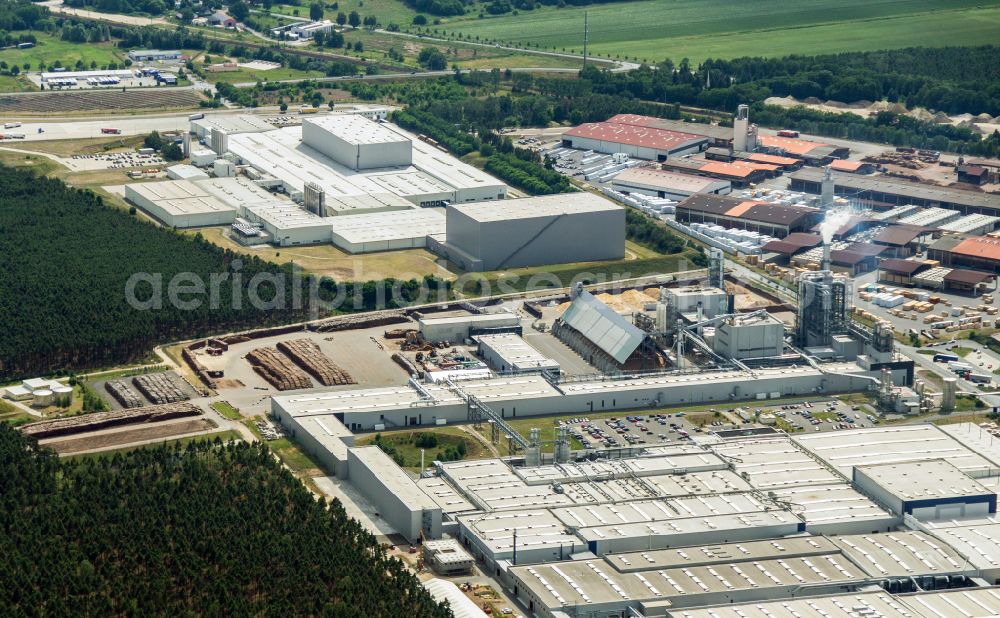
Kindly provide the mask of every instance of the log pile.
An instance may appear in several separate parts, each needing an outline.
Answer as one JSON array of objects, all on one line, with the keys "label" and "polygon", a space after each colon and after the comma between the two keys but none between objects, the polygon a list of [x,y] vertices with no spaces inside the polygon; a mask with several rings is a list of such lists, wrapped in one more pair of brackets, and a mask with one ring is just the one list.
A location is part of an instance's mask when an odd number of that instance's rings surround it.
[{"label": "log pile", "polygon": [[148,406],[115,411],[96,413],[42,421],[19,426],[19,431],[39,439],[55,436],[68,435],[93,431],[123,425],[157,422],[177,418],[201,415],[201,411],[196,405],[187,402],[154,406]]},{"label": "log pile", "polygon": [[165,373],[135,376],[132,381],[136,388],[154,404],[163,404],[189,400],[188,395]]},{"label": "log pile", "polygon": [[144,403],[139,394],[124,380],[110,380],[105,383],[105,389],[124,409],[136,408],[141,407]]},{"label": "log pile", "polygon": [[277,344],[277,349],[282,352],[319,381],[323,386],[331,386],[357,383],[346,371],[337,365],[328,357],[324,354],[316,343],[308,339],[301,338],[288,341],[282,341]]},{"label": "log pile", "polygon": [[258,348],[247,354],[247,359],[257,373],[278,390],[290,390],[312,388],[312,383],[307,374],[300,369],[286,357],[273,348]]}]

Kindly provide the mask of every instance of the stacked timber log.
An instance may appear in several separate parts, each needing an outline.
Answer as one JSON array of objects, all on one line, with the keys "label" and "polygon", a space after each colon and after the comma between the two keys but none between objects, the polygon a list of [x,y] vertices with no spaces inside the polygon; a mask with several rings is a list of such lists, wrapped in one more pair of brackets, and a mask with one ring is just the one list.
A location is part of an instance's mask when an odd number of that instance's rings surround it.
[{"label": "stacked timber log", "polygon": [[272,385],[279,390],[290,390],[312,388],[312,383],[307,374],[300,369],[288,358],[273,348],[259,348],[248,353],[246,358],[251,364],[256,372]]},{"label": "stacked timber log", "polygon": [[163,421],[175,418],[201,415],[201,411],[196,405],[187,402],[154,406],[149,406],[48,420],[22,425],[18,429],[26,434],[40,439],[55,436],[89,432],[115,426]]},{"label": "stacked timber log", "polygon": [[172,380],[168,374],[162,373],[143,375],[133,378],[133,383],[153,404],[161,404],[172,403],[189,399],[188,395]]},{"label": "stacked timber log", "polygon": [[302,338],[289,341],[282,341],[277,344],[277,349],[291,359],[325,386],[352,384],[357,383],[346,371],[337,365],[323,353],[317,344],[309,339]]},{"label": "stacked timber log", "polygon": [[144,403],[139,394],[124,380],[110,380],[105,383],[105,390],[124,408],[128,409],[141,407]]}]

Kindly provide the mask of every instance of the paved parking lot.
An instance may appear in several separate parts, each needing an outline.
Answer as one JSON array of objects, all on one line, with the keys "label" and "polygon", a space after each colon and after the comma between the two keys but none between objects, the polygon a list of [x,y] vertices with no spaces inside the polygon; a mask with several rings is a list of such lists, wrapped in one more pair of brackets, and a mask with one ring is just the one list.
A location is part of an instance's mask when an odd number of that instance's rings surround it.
[{"label": "paved parking lot", "polygon": [[732,408],[706,409],[689,412],[678,410],[658,410],[646,413],[610,413],[556,420],[557,426],[565,426],[584,449],[625,448],[632,446],[651,446],[685,442],[714,430],[728,430],[772,426],[790,433],[828,431],[870,427],[880,423],[881,419],[869,405],[849,403],[838,399],[816,399],[758,406],[750,405]]}]

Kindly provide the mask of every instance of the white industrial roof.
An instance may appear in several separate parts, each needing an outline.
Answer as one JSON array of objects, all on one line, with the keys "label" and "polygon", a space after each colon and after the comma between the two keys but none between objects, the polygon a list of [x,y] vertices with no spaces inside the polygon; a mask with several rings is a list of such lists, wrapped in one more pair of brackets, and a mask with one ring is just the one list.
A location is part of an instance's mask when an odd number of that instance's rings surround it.
[{"label": "white industrial roof", "polygon": [[446,481],[438,477],[419,478],[416,482],[418,486],[425,493],[441,508],[443,513],[451,514],[475,510],[472,504],[463,497]]},{"label": "white industrial roof", "polygon": [[334,237],[351,244],[404,239],[436,234],[445,233],[445,216],[441,208],[413,208],[412,209],[334,217],[329,219]]},{"label": "white industrial roof", "polygon": [[456,618],[488,618],[486,614],[470,599],[462,592],[454,582],[436,578],[421,582],[434,599],[439,602],[448,602],[452,615]]},{"label": "white industrial roof", "polygon": [[970,562],[978,568],[992,570],[1000,569],[1000,522],[995,515],[988,518],[978,518],[969,520],[941,521],[926,522],[926,527],[937,537],[968,558]]},{"label": "white industrial roof", "polygon": [[[229,137],[229,151],[254,167],[280,179],[294,191],[301,191],[307,182],[317,183],[324,191],[327,208],[338,212],[407,209],[426,200],[454,200],[454,191],[495,185],[499,193],[505,193],[506,185],[444,153],[424,151],[425,146],[414,142],[412,166],[354,171],[302,142],[302,127],[294,126],[261,133],[236,135]],[[398,133],[402,139],[411,139],[410,135],[387,124],[377,125],[383,130]],[[344,115],[350,118],[364,118]]]},{"label": "white industrial roof", "polygon": [[529,344],[521,336],[511,333],[482,335],[474,338],[483,346],[489,349],[500,358],[506,366],[516,370],[559,368],[558,362],[544,355]]},{"label": "white industrial roof", "polygon": [[899,531],[884,533],[839,536],[832,538],[833,543],[841,547],[846,554],[869,575],[876,578],[889,577],[909,577],[923,575],[950,574],[971,574],[975,569],[951,547],[923,532],[909,531]]},{"label": "white industrial roof", "polygon": [[129,78],[134,77],[135,72],[131,70],[116,69],[118,70],[101,70],[79,71],[47,72],[41,73],[41,79],[44,81],[55,79],[84,79],[92,77],[110,77]]},{"label": "white industrial roof", "polygon": [[496,187],[498,196],[506,194],[507,187],[500,181],[486,173],[426,143],[404,130],[394,125],[387,123],[382,124],[388,127],[400,134],[411,139],[412,143],[412,162],[414,166],[431,174],[445,183],[460,189],[470,189],[486,187]]},{"label": "white industrial roof", "polygon": [[730,187],[730,182],[708,177],[666,171],[654,168],[638,167],[624,170],[612,179],[612,184],[643,188],[649,190],[683,192],[687,193],[710,192]]},{"label": "white industrial roof", "polygon": [[[645,500],[615,504],[594,505],[590,504],[553,508],[552,513],[567,525],[577,528],[604,527],[617,527],[628,524],[647,524],[669,520],[758,512],[773,506],[764,504],[751,493],[737,493],[733,494],[704,495],[676,498]],[[642,535],[648,535],[648,531]]]},{"label": "white industrial roof", "polygon": [[410,140],[397,133],[386,128],[381,124],[356,114],[332,114],[313,118],[303,119],[302,126],[310,130],[317,128],[323,130],[352,145],[361,145],[409,142]]},{"label": "white industrial roof", "polygon": [[818,616],[825,618],[916,618],[911,609],[902,605],[896,598],[884,591],[877,591],[822,597],[812,597],[740,603],[705,608],[671,610],[668,615],[672,618],[800,618]]},{"label": "white industrial roof", "polygon": [[236,207],[219,200],[194,181],[180,180],[171,180],[162,182],[144,183],[134,183],[126,185],[126,197],[131,192],[140,197],[154,203],[168,214],[176,216],[218,212],[235,211]]},{"label": "white industrial roof", "polygon": [[486,544],[494,554],[503,555],[514,552],[514,533],[516,529],[518,551],[537,549],[541,547],[566,547],[568,555],[584,548],[582,540],[567,532],[565,526],[546,509],[531,509],[529,510],[511,510],[485,514],[463,515],[458,516],[459,521],[471,532]]},{"label": "white industrial roof", "polygon": [[303,430],[307,432],[321,445],[333,454],[336,459],[346,462],[349,445],[353,445],[353,432],[346,428],[341,421],[332,414],[302,417],[296,420]]},{"label": "white industrial roof", "polygon": [[507,200],[500,202],[480,202],[465,204],[455,204],[450,207],[477,221],[486,222],[526,219],[536,217],[544,217],[560,215],[599,212],[622,209],[622,207],[607,199],[588,192],[567,193]]},{"label": "white industrial roof", "polygon": [[204,171],[190,164],[177,164],[166,168],[168,175],[179,180],[190,180],[205,179],[209,177]]},{"label": "white industrial roof", "polygon": [[580,333],[619,363],[624,363],[645,339],[645,333],[584,289],[573,301],[559,319]]},{"label": "white industrial roof", "polygon": [[864,521],[879,522],[879,525],[892,523],[897,519],[865,496],[853,489],[850,485],[845,483],[838,485],[805,486],[777,489],[773,491],[777,499],[792,504],[794,509],[806,522],[807,526],[827,526]]},{"label": "white industrial roof", "polygon": [[775,489],[809,485],[842,484],[844,480],[833,473],[802,450],[786,436],[775,437],[751,438],[728,441],[711,445],[711,449],[725,459],[732,461],[737,473],[744,475],[754,487],[766,491]]},{"label": "white industrial roof", "polygon": [[981,214],[972,214],[939,226],[943,230],[959,233],[967,233],[977,231],[984,227],[993,227],[1000,221],[1000,217]]},{"label": "white industrial roof", "polygon": [[973,423],[953,423],[955,424],[939,425],[938,429],[949,435],[970,450],[984,457],[997,467],[996,474],[1000,475],[1000,440],[982,427]]},{"label": "white industrial roof", "polygon": [[948,590],[902,596],[898,597],[905,605],[911,608],[921,616],[928,618],[994,618],[1000,614],[1000,588],[983,588]]},{"label": "white industrial roof", "polygon": [[962,216],[961,213],[955,210],[936,207],[922,209],[913,214],[908,215],[900,219],[899,223],[912,225],[931,226],[941,225],[958,219]]},{"label": "white industrial roof", "polygon": [[707,566],[686,566],[629,573],[618,573],[603,560],[592,560],[518,567],[512,570],[531,592],[549,607],[659,600],[669,598],[676,604],[683,602],[684,596],[729,593],[739,590],[854,582],[864,579],[863,573],[840,556],[827,555],[809,558],[785,557]]},{"label": "white industrial roof", "polygon": [[940,458],[946,459],[965,473],[974,476],[981,475],[995,467],[989,461],[965,447],[935,425],[922,424],[920,425],[890,426],[792,436],[795,441],[837,469],[847,478],[852,478],[852,466],[880,463],[895,463]]},{"label": "white industrial roof", "polygon": [[640,477],[693,471],[720,470],[727,468],[727,464],[716,455],[697,447],[682,448],[667,447],[656,455],[630,458],[575,462],[516,468],[513,472],[529,484],[541,484],[556,481],[570,481],[601,480],[626,476],[636,476]]},{"label": "white industrial roof", "polygon": [[[339,412],[371,411],[402,408],[420,400],[420,394],[409,385],[383,388],[342,390],[273,397],[273,401],[287,413],[297,416]],[[559,393],[543,378],[537,375],[525,375],[500,379],[474,380],[463,382],[462,389],[488,404],[492,400],[550,396],[555,396]],[[424,389],[440,403],[460,404],[464,401],[446,385],[424,385]]]},{"label": "white industrial roof", "polygon": [[904,501],[981,496],[993,492],[968,476],[944,459],[856,466],[856,472],[863,474],[885,491]]},{"label": "white industrial roof", "polygon": [[272,203],[248,205],[243,209],[245,213],[256,221],[264,222],[279,230],[284,230],[300,228],[330,228],[330,221],[306,210],[291,202],[274,202]]},{"label": "white industrial roof", "polygon": [[253,132],[273,131],[275,127],[260,117],[246,114],[238,115],[220,115],[215,114],[191,121],[190,125],[199,127],[204,133],[209,134],[213,128],[222,130],[231,135]]},{"label": "white industrial roof", "polygon": [[294,204],[285,198],[274,195],[247,178],[238,176],[234,177],[213,178],[196,181],[197,186],[220,200],[237,208],[255,205],[286,204],[294,207]]}]

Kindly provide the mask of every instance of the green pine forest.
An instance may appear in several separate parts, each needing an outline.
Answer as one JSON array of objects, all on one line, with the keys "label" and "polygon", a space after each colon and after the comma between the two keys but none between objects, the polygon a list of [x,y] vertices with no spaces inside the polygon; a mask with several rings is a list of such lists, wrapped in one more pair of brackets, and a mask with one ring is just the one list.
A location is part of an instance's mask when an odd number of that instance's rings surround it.
[{"label": "green pine forest", "polygon": [[0,614],[7,618],[26,616],[162,616],[166,617],[211,616],[450,617],[448,606],[438,604],[399,560],[390,557],[358,522],[348,517],[340,504],[318,500],[260,444],[200,441],[181,446],[148,448],[107,457],[63,460],[6,424],[0,424],[0,572],[5,580],[0,589]]},{"label": "green pine forest", "polygon": [[[241,273],[243,288],[257,273],[288,274],[290,270],[259,259],[226,251],[198,237],[189,237],[153,225],[103,203],[101,197],[89,191],[70,188],[58,180],[0,166],[0,303],[0,381],[72,368],[104,367],[141,360],[159,343],[218,332],[282,323],[306,316],[304,310],[294,310],[288,301],[284,310],[255,310],[243,294],[242,306],[233,307],[232,275],[219,286],[219,309],[212,311],[206,295],[198,310],[175,309],[167,296],[167,285],[177,272],[197,273],[208,284],[212,273]],[[163,309],[135,310],[126,302],[126,283],[133,273],[163,274]],[[260,298],[267,300],[275,296],[274,286],[266,282],[258,288]],[[136,297],[145,300],[153,289],[147,284],[138,285]],[[285,299],[290,301],[292,292],[290,283],[284,288]]]}]

